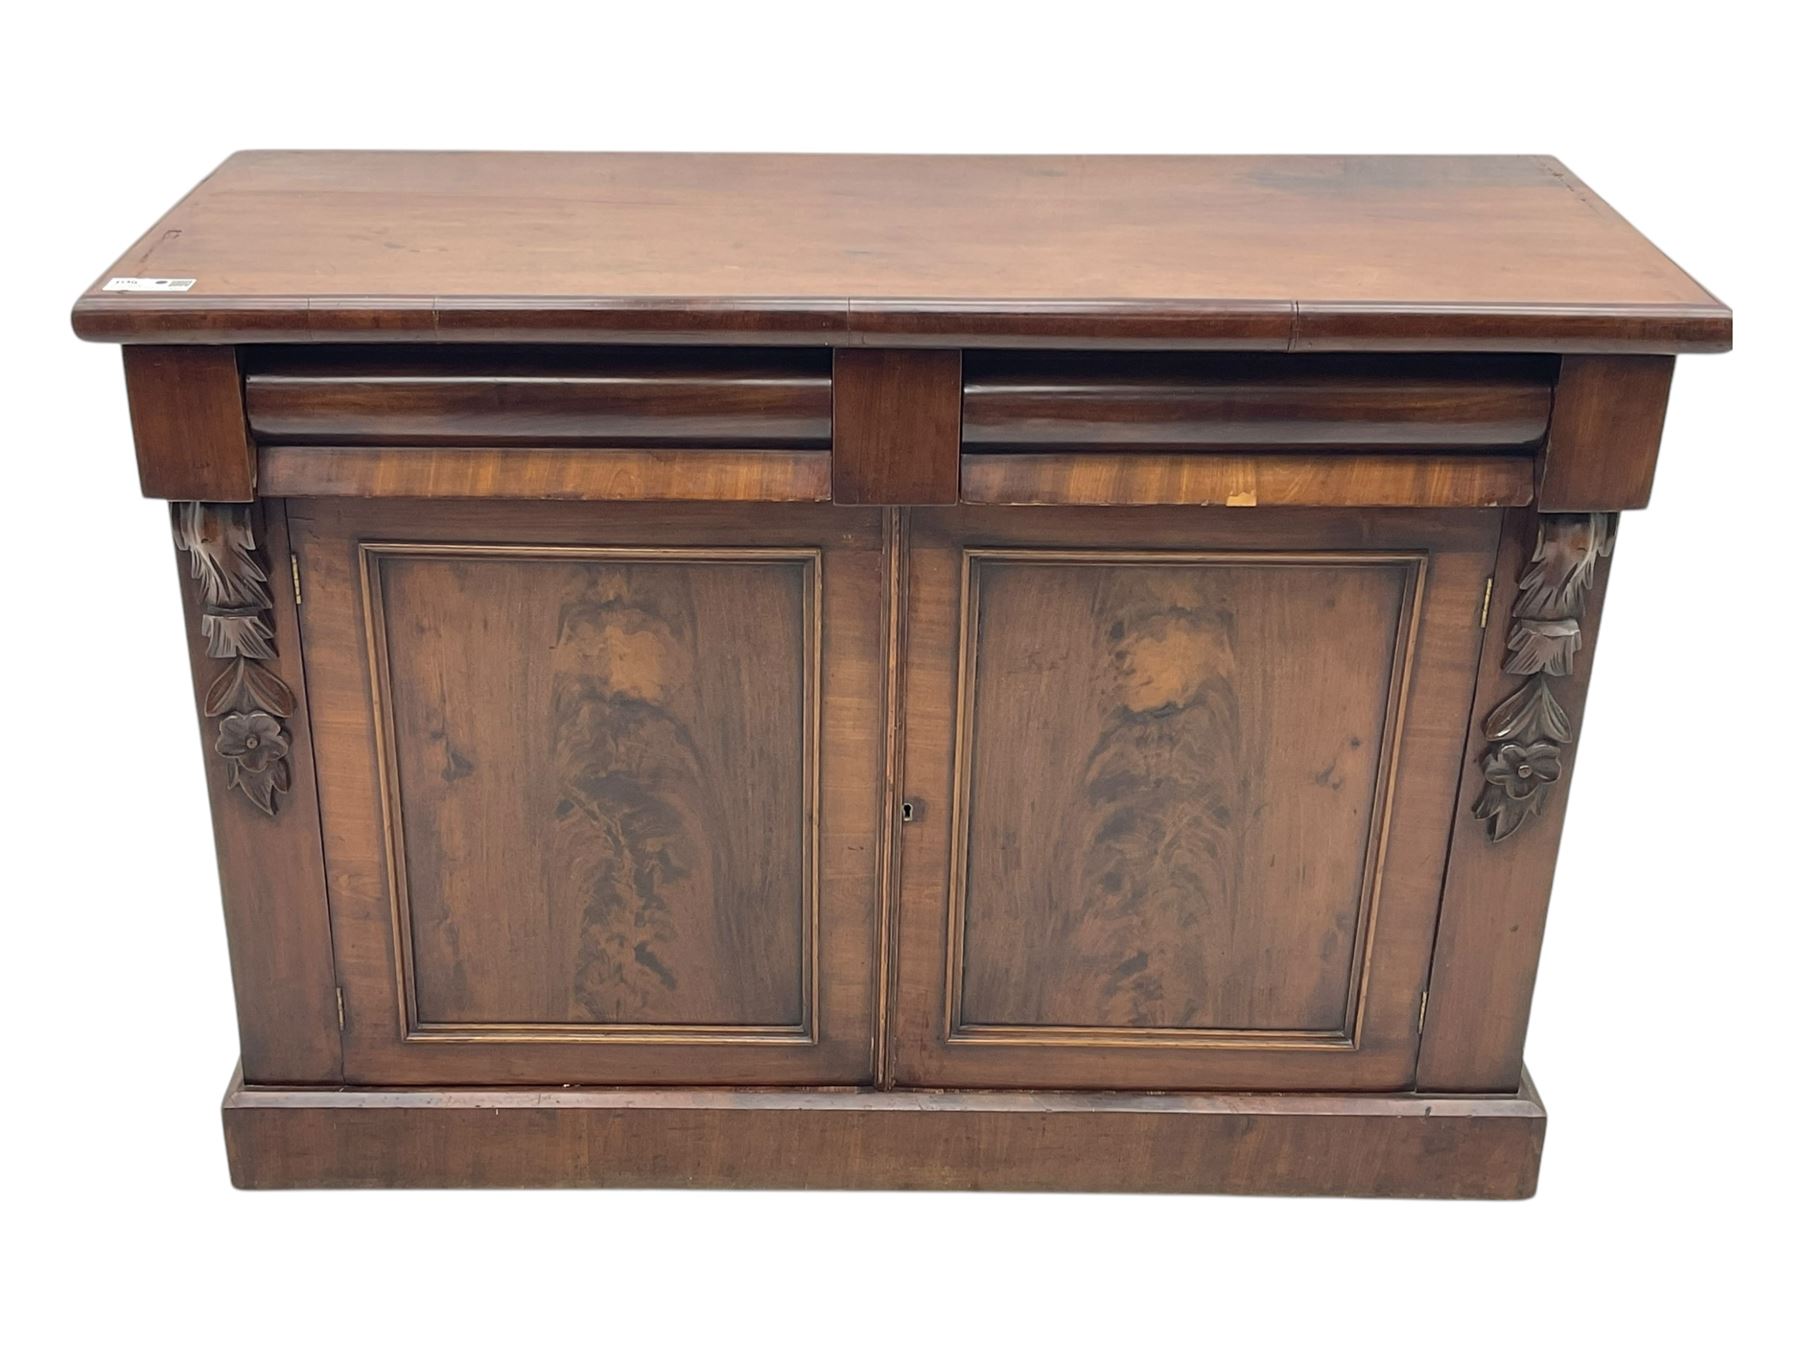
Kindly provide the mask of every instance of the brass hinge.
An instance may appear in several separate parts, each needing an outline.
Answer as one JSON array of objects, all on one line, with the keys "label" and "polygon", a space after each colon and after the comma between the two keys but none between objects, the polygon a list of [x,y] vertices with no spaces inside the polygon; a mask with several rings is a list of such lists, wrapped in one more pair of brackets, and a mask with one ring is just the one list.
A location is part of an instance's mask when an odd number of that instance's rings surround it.
[{"label": "brass hinge", "polygon": [[1426,1017],[1426,1012],[1429,994],[1429,989],[1421,990],[1420,1004],[1418,1018],[1418,1030],[1422,1032]]},{"label": "brass hinge", "polygon": [[297,554],[290,553],[290,561],[295,604],[299,606],[302,602],[302,590],[300,565]]},{"label": "brass hinge", "polygon": [[337,986],[336,993],[337,1021],[340,1031],[344,1030],[346,1025],[344,992],[342,986]]},{"label": "brass hinge", "polygon": [[1480,628],[1484,630],[1487,626],[1494,578],[1490,575],[1486,580],[1480,614]]}]

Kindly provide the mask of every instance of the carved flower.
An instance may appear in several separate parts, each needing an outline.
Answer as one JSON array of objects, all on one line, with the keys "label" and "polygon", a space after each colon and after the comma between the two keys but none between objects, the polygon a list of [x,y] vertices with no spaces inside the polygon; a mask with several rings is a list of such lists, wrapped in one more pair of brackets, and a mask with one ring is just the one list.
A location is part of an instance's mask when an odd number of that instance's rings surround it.
[{"label": "carved flower", "polygon": [[263,772],[272,762],[286,756],[290,745],[279,721],[265,712],[230,714],[222,718],[219,725],[218,753],[236,761],[242,769],[254,774]]},{"label": "carved flower", "polygon": [[1508,743],[1499,745],[1484,763],[1483,770],[1487,782],[1502,790],[1507,796],[1516,800],[1530,797],[1544,787],[1557,781],[1561,773],[1559,749],[1555,744],[1546,740],[1527,744]]}]

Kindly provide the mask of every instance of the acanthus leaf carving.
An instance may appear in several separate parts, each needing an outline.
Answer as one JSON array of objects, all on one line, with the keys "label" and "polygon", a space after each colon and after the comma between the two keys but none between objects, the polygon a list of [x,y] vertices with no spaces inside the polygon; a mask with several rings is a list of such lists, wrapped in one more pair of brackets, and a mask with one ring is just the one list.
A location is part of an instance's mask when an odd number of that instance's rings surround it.
[{"label": "acanthus leaf carving", "polygon": [[280,677],[261,663],[275,659],[272,601],[267,573],[257,557],[252,506],[240,503],[173,502],[172,521],[176,546],[189,557],[200,609],[200,629],[210,657],[229,662],[208,687],[201,704],[204,716],[217,720],[214,750],[224,762],[227,787],[240,791],[263,813],[274,815],[280,795],[291,786],[290,741],[284,722],[295,709],[295,695]]},{"label": "acanthus leaf carving", "polygon": [[1571,726],[1566,713],[1555,699],[1546,676],[1540,675],[1534,677],[1490,713],[1484,724],[1484,733],[1490,742],[1522,742],[1551,741],[1567,744],[1572,740]]},{"label": "acanthus leaf carving", "polygon": [[1611,553],[1616,536],[1618,513],[1590,513],[1541,515],[1532,560],[1518,583],[1520,592],[1511,612],[1515,619],[1580,619],[1599,561]]},{"label": "acanthus leaf carving", "polygon": [[248,503],[177,502],[172,504],[173,527],[177,546],[189,555],[191,572],[198,584],[205,612],[266,611],[272,606],[267,574],[255,556],[256,542]]},{"label": "acanthus leaf carving", "polygon": [[294,695],[282,681],[249,657],[241,656],[234,659],[209,687],[204,706],[205,716],[218,717],[230,712],[263,711],[280,719],[290,716],[294,708]]},{"label": "acanthus leaf carving", "polygon": [[1533,557],[1518,581],[1519,593],[1512,607],[1503,671],[1530,678],[1489,713],[1482,726],[1488,743],[1480,761],[1485,782],[1472,811],[1488,823],[1490,840],[1502,840],[1540,813],[1564,770],[1564,749],[1573,742],[1572,721],[1553,693],[1553,679],[1570,675],[1582,644],[1581,621],[1600,559],[1610,555],[1616,535],[1617,514],[1607,513],[1541,515]]},{"label": "acanthus leaf carving", "polygon": [[1579,626],[1576,620],[1540,620],[1520,619],[1515,621],[1508,639],[1509,654],[1503,667],[1508,673],[1566,675],[1572,671],[1574,658],[1581,645]]}]

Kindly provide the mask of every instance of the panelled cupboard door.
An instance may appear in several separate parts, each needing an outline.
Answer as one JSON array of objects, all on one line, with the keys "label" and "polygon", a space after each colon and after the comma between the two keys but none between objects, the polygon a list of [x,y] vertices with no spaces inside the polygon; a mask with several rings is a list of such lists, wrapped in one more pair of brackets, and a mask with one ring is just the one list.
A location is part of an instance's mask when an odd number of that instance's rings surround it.
[{"label": "panelled cupboard door", "polygon": [[1400,1089],[1410,1084],[1499,513],[973,509],[913,511],[909,546],[899,958],[893,1049],[896,1080],[915,1085],[1135,1089]]},{"label": "panelled cupboard door", "polygon": [[852,1084],[871,1078],[882,760],[884,536],[880,513],[827,507],[767,508],[432,503],[398,514],[387,504],[293,500],[287,505],[303,588],[303,628],[337,966],[345,1002],[344,1063],[350,1082],[389,1084]]}]

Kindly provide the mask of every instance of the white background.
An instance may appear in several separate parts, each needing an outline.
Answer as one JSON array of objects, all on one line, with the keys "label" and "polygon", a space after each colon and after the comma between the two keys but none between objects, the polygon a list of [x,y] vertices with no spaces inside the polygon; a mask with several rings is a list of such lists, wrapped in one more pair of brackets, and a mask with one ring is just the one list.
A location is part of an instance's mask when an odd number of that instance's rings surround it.
[{"label": "white background", "polygon": [[[895,1344],[1499,1343],[1766,1344],[1792,1336],[1796,995],[1794,538],[1800,519],[1794,403],[1793,48],[1765,5],[953,5],[845,0],[831,6],[256,4],[18,7],[7,17],[4,386],[3,801],[6,1259],[0,1335],[17,1345],[128,1343],[166,1333],[178,1344]],[[228,1188],[216,1106],[236,1051],[231,998],[166,510],[138,496],[117,353],[70,336],[67,305],[137,234],[229,151],[245,147],[1174,152],[1525,152],[1557,155],[1737,310],[1737,352],[1681,361],[1652,509],[1624,521],[1594,677],[1528,1053],[1552,1114],[1539,1198],[1516,1205],[1183,1198],[696,1193],[238,1194]]]}]

